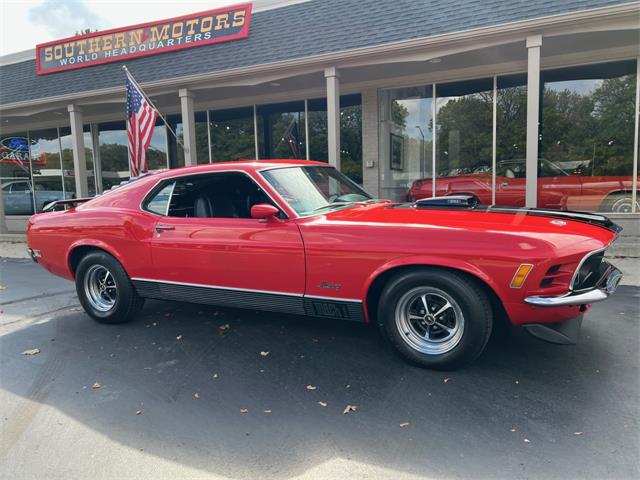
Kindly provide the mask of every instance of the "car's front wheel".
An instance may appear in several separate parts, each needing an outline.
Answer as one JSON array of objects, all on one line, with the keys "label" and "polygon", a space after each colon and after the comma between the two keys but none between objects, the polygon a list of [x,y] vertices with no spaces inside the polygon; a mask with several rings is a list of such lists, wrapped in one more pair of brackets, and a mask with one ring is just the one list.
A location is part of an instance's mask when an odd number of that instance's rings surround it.
[{"label": "car's front wheel", "polygon": [[95,251],[83,257],[79,263],[76,272],[76,289],[80,302],[86,313],[98,322],[112,324],[123,323],[132,319],[143,306],[144,300],[138,295],[122,265],[113,256],[101,251]]},{"label": "car's front wheel", "polygon": [[444,269],[430,268],[402,273],[391,279],[382,291],[378,306],[378,321],[383,332],[397,350],[408,360],[423,367],[445,370],[459,368],[472,362],[482,353],[490,336],[493,322],[491,304],[485,293],[475,280],[463,274]]}]

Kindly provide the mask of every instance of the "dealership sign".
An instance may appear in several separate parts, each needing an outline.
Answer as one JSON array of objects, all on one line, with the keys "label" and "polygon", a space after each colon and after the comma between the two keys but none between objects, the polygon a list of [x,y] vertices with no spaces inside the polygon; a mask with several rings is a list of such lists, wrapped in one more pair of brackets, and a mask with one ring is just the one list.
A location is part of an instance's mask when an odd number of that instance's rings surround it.
[{"label": "dealership sign", "polygon": [[36,66],[38,75],[60,71],[80,68],[105,63],[181,49],[244,38],[248,36],[251,12],[251,3],[235,6],[154,22],[117,29],[92,33],[38,45],[36,49]]}]

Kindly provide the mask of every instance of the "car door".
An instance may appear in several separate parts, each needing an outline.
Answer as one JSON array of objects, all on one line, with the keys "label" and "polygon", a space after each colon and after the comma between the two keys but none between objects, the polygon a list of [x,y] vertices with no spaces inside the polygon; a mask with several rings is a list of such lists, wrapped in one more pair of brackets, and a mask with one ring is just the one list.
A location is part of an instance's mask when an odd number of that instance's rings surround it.
[{"label": "car door", "polygon": [[[305,285],[304,247],[298,226],[286,217],[261,220],[250,218],[250,204],[269,202],[277,206],[248,174],[243,172],[217,172],[180,177],[159,186],[158,195],[170,197],[167,204],[152,198],[151,209],[162,212],[162,205],[167,205],[165,214],[159,214],[151,246],[154,275],[159,287],[172,298],[200,301],[207,303],[253,306],[264,309],[290,310],[294,313],[302,313],[302,297]],[[210,212],[197,211],[203,198],[208,198]]]},{"label": "car door", "polygon": [[5,207],[7,214],[20,215],[29,215],[33,214],[33,204],[32,193],[29,182],[16,182],[9,185],[8,191],[5,191]]}]

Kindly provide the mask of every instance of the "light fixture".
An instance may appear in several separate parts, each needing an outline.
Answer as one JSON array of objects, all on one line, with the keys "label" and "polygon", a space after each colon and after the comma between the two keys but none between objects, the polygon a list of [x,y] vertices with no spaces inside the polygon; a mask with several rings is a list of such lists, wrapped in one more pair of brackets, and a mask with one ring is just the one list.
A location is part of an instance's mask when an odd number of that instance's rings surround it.
[{"label": "light fixture", "polygon": [[513,288],[521,288],[525,281],[527,277],[533,268],[533,264],[521,264],[517,270],[511,282],[510,287]]}]

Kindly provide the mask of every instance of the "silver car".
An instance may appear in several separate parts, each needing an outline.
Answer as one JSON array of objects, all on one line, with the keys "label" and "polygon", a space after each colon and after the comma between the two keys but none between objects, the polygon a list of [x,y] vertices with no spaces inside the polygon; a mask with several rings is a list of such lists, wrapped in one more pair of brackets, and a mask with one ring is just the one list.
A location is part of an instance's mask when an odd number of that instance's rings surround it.
[{"label": "silver car", "polygon": [[[31,182],[27,180],[10,181],[2,185],[2,192],[4,200],[5,215],[30,215],[34,214],[34,197],[35,201],[36,212],[41,212],[44,207],[51,202],[64,199],[71,199],[76,197],[73,193],[54,190],[47,190],[45,186],[37,183],[34,193],[31,186]],[[35,197],[31,196],[35,193]]]}]

